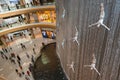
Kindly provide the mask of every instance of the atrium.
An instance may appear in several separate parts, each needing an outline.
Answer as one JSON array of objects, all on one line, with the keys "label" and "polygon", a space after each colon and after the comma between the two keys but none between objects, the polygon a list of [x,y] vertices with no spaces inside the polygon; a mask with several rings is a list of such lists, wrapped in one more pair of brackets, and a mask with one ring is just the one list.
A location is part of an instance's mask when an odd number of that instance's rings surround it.
[{"label": "atrium", "polygon": [[0,0],[0,80],[120,80],[120,0]]}]

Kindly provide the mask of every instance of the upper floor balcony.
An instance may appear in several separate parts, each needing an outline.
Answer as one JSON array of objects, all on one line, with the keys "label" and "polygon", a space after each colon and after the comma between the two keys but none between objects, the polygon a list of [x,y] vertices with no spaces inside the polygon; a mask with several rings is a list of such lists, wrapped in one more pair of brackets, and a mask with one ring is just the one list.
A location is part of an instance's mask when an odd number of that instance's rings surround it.
[{"label": "upper floor balcony", "polygon": [[[28,3],[21,3],[23,4],[17,3],[10,3],[12,4],[4,3],[0,3],[0,13],[8,12],[9,11],[15,11],[20,9],[31,8],[37,7],[50,5],[54,5],[56,3],[53,1],[51,2],[50,0],[49,2],[47,1],[41,0],[44,2],[38,2],[40,1],[36,2],[34,1],[36,0],[31,1],[33,2],[29,1]],[[23,0],[21,0],[21,1],[22,1]]]},{"label": "upper floor balcony", "polygon": [[46,11],[50,10],[55,11],[55,6],[53,5],[47,5],[45,6],[41,6],[31,7],[20,9],[9,11],[1,13],[0,12],[0,17],[1,19],[6,18],[13,17],[11,16],[16,16],[22,14],[34,12],[41,11]]},{"label": "upper floor balcony", "polygon": [[13,27],[10,27],[0,31],[0,36],[4,36],[3,35],[11,33],[17,31],[23,30],[30,29],[38,27],[42,29],[43,28],[52,29],[56,29],[56,27],[55,23],[49,23],[44,22],[40,23],[36,23],[28,24],[17,25]]},{"label": "upper floor balcony", "polygon": [[54,10],[50,11],[52,10],[48,11],[43,11],[42,10],[32,13],[30,13],[19,15],[12,17],[4,19],[1,19],[0,30],[0,31],[4,30],[3,31],[7,29],[16,28],[20,27],[21,26],[25,25],[29,26],[29,24],[33,24],[42,23],[44,22],[46,24],[54,24],[55,26],[56,22],[56,14]]},{"label": "upper floor balcony", "polygon": [[9,33],[21,30],[30,29],[35,27],[46,28],[54,28],[55,30],[56,24],[56,15],[54,3],[44,3],[42,6],[39,4],[28,3],[24,5],[17,5],[17,4],[11,7],[10,6],[4,9],[2,13],[0,13],[0,36],[4,35],[5,34],[9,34]]}]

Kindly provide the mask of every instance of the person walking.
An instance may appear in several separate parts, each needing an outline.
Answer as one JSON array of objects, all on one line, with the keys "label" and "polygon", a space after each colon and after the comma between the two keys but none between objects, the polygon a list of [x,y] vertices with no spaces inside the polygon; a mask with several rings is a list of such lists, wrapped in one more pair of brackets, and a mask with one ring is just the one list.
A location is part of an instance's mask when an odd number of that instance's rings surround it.
[{"label": "person walking", "polygon": [[4,60],[4,55],[3,51],[0,51],[1,56]]},{"label": "person walking", "polygon": [[15,71],[18,75],[19,74],[18,69],[15,69]]},{"label": "person walking", "polygon": [[23,69],[21,65],[19,65],[19,68],[22,70]]},{"label": "person walking", "polygon": [[33,46],[33,53],[36,54],[35,49]]},{"label": "person walking", "polygon": [[27,71],[27,75],[30,76],[30,71]]},{"label": "person walking", "polygon": [[16,64],[15,60],[12,58],[11,57],[11,62],[15,64]]},{"label": "person walking", "polygon": [[11,57],[15,58],[15,53],[11,53]]},{"label": "person walking", "polygon": [[21,59],[19,55],[17,55],[17,58],[20,62],[21,60]]},{"label": "person walking", "polygon": [[5,54],[5,50],[2,46],[2,50]]},{"label": "person walking", "polygon": [[31,59],[32,63],[36,62],[34,61],[34,57],[33,54]]},{"label": "person walking", "polygon": [[26,46],[21,43],[20,42],[21,48],[25,50],[26,48]]},{"label": "person walking", "polygon": [[6,60],[8,60],[8,57],[5,55],[4,55]]},{"label": "person walking", "polygon": [[30,62],[29,67],[30,68],[28,68],[30,72],[32,72],[33,66]]},{"label": "person walking", "polygon": [[29,60],[30,57],[26,51],[26,55]]},{"label": "person walking", "polygon": [[21,64],[21,63],[18,59],[17,61],[20,66]]},{"label": "person walking", "polygon": [[25,79],[28,80],[30,80],[28,76],[26,75],[25,74]]}]

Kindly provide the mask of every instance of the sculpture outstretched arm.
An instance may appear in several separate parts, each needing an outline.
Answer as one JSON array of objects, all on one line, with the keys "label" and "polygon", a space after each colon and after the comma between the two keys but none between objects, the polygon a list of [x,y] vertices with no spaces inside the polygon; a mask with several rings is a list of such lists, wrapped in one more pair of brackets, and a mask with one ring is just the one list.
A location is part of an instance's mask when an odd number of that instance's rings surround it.
[{"label": "sculpture outstretched arm", "polygon": [[94,26],[98,24],[98,22],[94,23],[88,26],[89,27],[90,27]]},{"label": "sculpture outstretched arm", "polygon": [[98,74],[99,76],[100,74],[96,68],[95,67],[93,68]]}]

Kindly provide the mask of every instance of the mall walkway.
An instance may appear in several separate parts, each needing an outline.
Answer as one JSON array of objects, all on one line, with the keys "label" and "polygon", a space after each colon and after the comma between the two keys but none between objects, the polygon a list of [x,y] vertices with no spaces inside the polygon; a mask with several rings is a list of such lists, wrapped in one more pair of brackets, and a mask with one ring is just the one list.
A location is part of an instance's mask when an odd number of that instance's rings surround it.
[{"label": "mall walkway", "polygon": [[[40,53],[40,49],[42,46],[42,44],[40,43],[44,42],[45,44],[53,42],[55,42],[55,41],[51,39],[47,39],[39,38],[37,39],[26,41],[25,40],[23,44],[27,47],[26,48],[25,50],[21,48],[21,45],[19,44],[15,44],[11,46],[12,48],[13,49],[9,52],[8,53],[4,53],[8,58],[11,54],[9,53],[15,53],[16,56],[19,55],[21,59],[21,63],[22,69],[21,71],[21,66],[20,68],[18,63],[19,61],[18,62],[17,57],[13,60],[15,60],[15,65],[14,63],[10,63],[12,62],[8,59],[4,57],[4,60],[2,56],[0,56],[0,77],[3,77],[7,80],[34,80],[30,72],[30,77],[29,74],[29,68],[28,68],[30,63],[32,64],[31,60],[32,62],[34,60],[40,55],[39,51]],[[19,69],[17,70],[21,73],[24,72],[24,75],[21,75],[21,77],[17,74],[15,69]],[[34,54],[33,47],[35,48],[35,52]],[[25,77],[28,78],[30,79],[25,79]],[[18,43],[20,43],[19,41]]]}]

